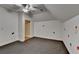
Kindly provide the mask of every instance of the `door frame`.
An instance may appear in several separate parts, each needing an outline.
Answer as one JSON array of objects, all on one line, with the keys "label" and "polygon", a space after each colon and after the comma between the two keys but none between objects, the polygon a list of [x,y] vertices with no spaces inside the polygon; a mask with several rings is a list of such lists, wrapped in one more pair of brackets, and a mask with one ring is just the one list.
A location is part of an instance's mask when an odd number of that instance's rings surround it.
[{"label": "door frame", "polygon": [[30,20],[26,20],[25,18],[25,25],[23,26],[26,26],[26,22],[30,22],[30,31],[29,35],[30,33],[29,37],[30,38],[26,39],[26,27],[25,29],[24,33],[25,31],[25,40],[29,40],[28,39],[31,38],[31,21]]}]

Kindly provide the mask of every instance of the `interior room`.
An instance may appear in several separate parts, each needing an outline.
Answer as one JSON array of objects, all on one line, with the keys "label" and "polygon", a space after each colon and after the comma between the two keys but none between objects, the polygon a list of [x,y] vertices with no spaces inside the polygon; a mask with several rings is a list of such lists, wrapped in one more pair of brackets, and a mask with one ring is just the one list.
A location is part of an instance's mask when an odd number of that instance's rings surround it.
[{"label": "interior room", "polygon": [[78,54],[79,52],[79,4],[0,4],[0,54]]}]

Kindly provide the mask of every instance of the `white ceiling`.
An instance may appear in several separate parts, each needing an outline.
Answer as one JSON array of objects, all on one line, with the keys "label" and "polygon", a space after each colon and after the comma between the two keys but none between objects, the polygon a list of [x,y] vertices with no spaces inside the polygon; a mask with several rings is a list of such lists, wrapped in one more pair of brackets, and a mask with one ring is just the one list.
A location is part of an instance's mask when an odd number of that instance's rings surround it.
[{"label": "white ceiling", "polygon": [[53,20],[51,19],[55,20],[57,19],[48,12],[43,12],[38,14],[33,15],[32,20],[32,21],[36,21],[36,22],[40,21],[44,21]]},{"label": "white ceiling", "polygon": [[73,17],[77,15],[79,15],[79,4],[47,4],[45,5],[48,10],[52,13],[52,17],[54,15],[56,18],[57,19],[61,21],[65,21],[68,20]]},{"label": "white ceiling", "polygon": [[45,6],[48,10],[50,12],[45,12],[35,15],[34,14],[33,20],[35,21],[39,21],[52,20],[58,20],[63,22],[68,20],[77,15],[79,15],[79,4],[45,4]]},{"label": "white ceiling", "polygon": [[[38,14],[34,14],[32,18],[33,21],[40,21],[51,20],[55,20],[64,21],[68,20],[73,17],[77,15],[79,15],[79,4],[45,4],[44,6],[47,8],[48,12],[43,12]],[[10,7],[9,5],[8,8]],[[37,3],[36,5],[38,5]]]}]

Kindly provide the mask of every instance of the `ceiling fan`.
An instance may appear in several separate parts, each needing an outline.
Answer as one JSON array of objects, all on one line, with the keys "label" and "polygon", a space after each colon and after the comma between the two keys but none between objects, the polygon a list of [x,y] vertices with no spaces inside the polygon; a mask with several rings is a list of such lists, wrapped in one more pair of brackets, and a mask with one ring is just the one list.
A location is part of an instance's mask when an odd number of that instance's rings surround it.
[{"label": "ceiling fan", "polygon": [[31,17],[35,14],[38,14],[42,12],[47,11],[47,10],[44,5],[40,4],[42,5],[29,4],[22,4],[23,8],[24,6],[23,10],[25,13]]},{"label": "ceiling fan", "polygon": [[44,5],[45,4],[1,4],[0,6],[4,8],[9,12],[19,12],[17,13],[22,12],[23,12],[27,15],[31,17],[34,15],[47,11],[47,10]]},{"label": "ceiling fan", "polygon": [[40,11],[44,11],[44,9],[39,6],[40,5],[36,6],[31,4],[22,4],[22,5],[24,8],[25,9],[29,11],[40,10]]}]

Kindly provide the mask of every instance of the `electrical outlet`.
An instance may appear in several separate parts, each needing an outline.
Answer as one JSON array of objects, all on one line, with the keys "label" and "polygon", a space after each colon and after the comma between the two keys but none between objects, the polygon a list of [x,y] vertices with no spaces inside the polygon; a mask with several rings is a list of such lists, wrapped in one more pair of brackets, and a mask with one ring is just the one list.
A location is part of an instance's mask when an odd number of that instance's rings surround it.
[{"label": "electrical outlet", "polygon": [[12,32],[12,36],[14,33],[15,32]]},{"label": "electrical outlet", "polygon": [[52,33],[55,34],[55,32]]},{"label": "electrical outlet", "polygon": [[76,29],[79,27],[75,26],[75,30]]},{"label": "electrical outlet", "polygon": [[68,35],[68,39],[70,37],[69,33]]},{"label": "electrical outlet", "polygon": [[9,39],[15,39],[15,34],[14,36],[15,33],[13,31],[11,34],[10,32]]},{"label": "electrical outlet", "polygon": [[79,33],[78,32],[78,26],[75,26],[75,34]]},{"label": "electrical outlet", "polygon": [[72,46],[72,43],[70,43],[70,46]]}]

